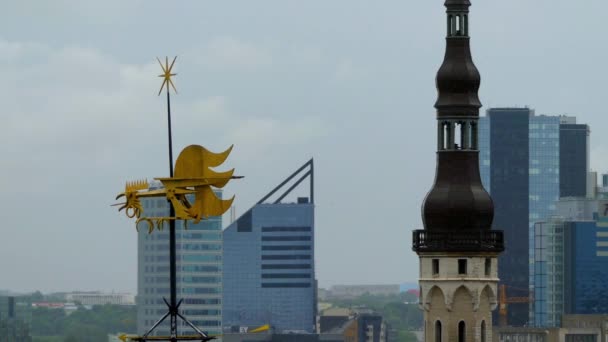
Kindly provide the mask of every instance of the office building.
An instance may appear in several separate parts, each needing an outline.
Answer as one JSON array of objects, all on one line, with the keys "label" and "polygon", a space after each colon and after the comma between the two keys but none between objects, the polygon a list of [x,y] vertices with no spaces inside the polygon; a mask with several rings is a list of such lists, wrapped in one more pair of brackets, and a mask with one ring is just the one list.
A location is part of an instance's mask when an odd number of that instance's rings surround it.
[{"label": "office building", "polygon": [[557,203],[556,215],[547,221],[535,223],[536,234],[534,310],[534,325],[541,327],[555,327],[561,324],[562,314],[608,314],[608,298],[606,288],[608,281],[608,213],[607,208],[608,202],[605,198],[605,193],[600,192],[596,198],[575,197],[563,198]]},{"label": "office building", "polygon": [[[313,161],[310,160],[224,230],[223,235],[224,254],[223,303],[223,324],[225,331],[246,331],[250,328],[269,324],[276,333],[291,332],[314,333],[317,302],[314,256],[314,212]],[[294,201],[289,202],[284,199],[308,177],[310,181],[310,190],[307,197],[299,197]],[[297,175],[302,176],[295,182]]]},{"label": "office building", "polygon": [[89,306],[96,305],[135,305],[135,295],[128,293],[114,293],[92,292],[73,292],[71,293],[65,293],[65,300],[69,302],[77,302],[83,305]]},{"label": "office building", "polygon": [[[445,57],[436,77],[438,96],[435,106],[437,115],[437,163],[435,180],[423,203],[422,212],[424,229],[412,231],[413,250],[419,255],[420,267],[419,281],[420,289],[420,306],[424,312],[424,341],[486,342],[492,338],[492,313],[497,304],[497,257],[504,249],[502,231],[491,230],[494,211],[492,199],[482,185],[479,169],[478,121],[481,104],[478,93],[481,77],[473,62],[470,50],[469,23],[470,0],[446,0],[447,37]],[[507,133],[509,128],[502,128]]]},{"label": "office building", "polygon": [[[222,217],[212,217],[195,224],[189,221],[185,230],[182,221],[176,221],[176,258],[177,280],[177,297],[184,300],[180,307],[181,313],[200,329],[212,335],[221,333],[222,277],[222,242],[221,235]],[[163,298],[169,299],[170,294],[169,271],[169,227],[161,231],[156,230],[148,234],[146,223],[141,222],[138,234],[138,291],[136,299],[137,307],[137,333],[143,334],[168,311],[167,305],[163,302]],[[169,205],[166,199],[154,199],[141,198],[145,216],[168,216]],[[154,331],[154,335],[169,335],[169,323],[167,319],[159,328]],[[188,333],[190,328],[182,322],[179,330]]]},{"label": "office building", "polygon": [[560,326],[547,328],[529,327],[496,327],[494,330],[494,337],[493,341],[500,342],[604,342],[608,341],[608,315],[564,315]]},{"label": "office building", "polygon": [[[507,297],[530,297],[534,287],[534,268],[535,236],[534,223],[546,219],[555,213],[555,203],[560,197],[573,196],[584,196],[587,192],[587,182],[589,163],[588,153],[589,127],[583,124],[576,124],[575,117],[538,115],[530,108],[493,108],[488,110],[485,117],[480,118],[480,170],[483,183],[490,193],[494,202],[495,212],[493,227],[504,230],[505,234],[505,243],[510,247],[499,259],[499,263],[501,284],[506,285]],[[511,325],[523,325],[534,318],[530,303],[510,304],[507,321]]]},{"label": "office building", "polygon": [[531,325],[538,327],[558,327],[561,321],[561,317],[564,311],[563,301],[564,291],[564,255],[563,251],[564,241],[564,222],[562,218],[556,217],[552,217],[551,219],[543,222],[537,222],[535,225],[535,267],[533,275],[534,279],[533,308],[534,312],[531,316]]},{"label": "office building", "polygon": [[24,296],[0,296],[0,341],[21,342],[31,342],[30,329],[32,314],[31,298]]}]

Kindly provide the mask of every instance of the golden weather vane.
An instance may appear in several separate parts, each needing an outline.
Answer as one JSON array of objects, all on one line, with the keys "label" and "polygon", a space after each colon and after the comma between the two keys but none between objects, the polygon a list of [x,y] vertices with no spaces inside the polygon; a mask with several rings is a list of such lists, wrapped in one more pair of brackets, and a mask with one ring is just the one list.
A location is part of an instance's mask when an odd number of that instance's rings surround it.
[{"label": "golden weather vane", "polygon": [[157,56],[157,60],[161,67],[163,71],[163,74],[157,76],[163,78],[163,82],[159,91],[158,95],[160,96],[164,87],[166,86],[167,87],[167,91],[169,91],[169,84],[174,90],[176,94],[177,92],[176,88],[174,85],[172,81],[171,77],[177,75],[176,73],[172,73],[172,69],[175,63],[177,56],[175,56],[173,60],[169,66],[168,57],[165,58],[165,62],[164,66],[163,64],[159,58]]},{"label": "golden weather vane", "polygon": [[[232,146],[223,152],[214,153],[198,145],[191,145],[183,149],[177,159],[174,171],[173,163],[170,97],[170,87],[177,93],[176,88],[172,81],[172,77],[176,75],[172,70],[177,57],[170,64],[166,56],[164,64],[157,58],[163,72],[159,77],[164,78],[158,96],[166,87],[167,99],[168,139],[169,161],[169,177],[155,179],[162,183],[162,187],[151,187],[147,181],[127,182],[124,191],[115,198],[125,197],[125,202],[116,204],[120,211],[124,209],[128,217],[136,219],[136,229],[139,222],[147,222],[150,234],[156,228],[161,230],[165,223],[169,224],[170,301],[163,299],[168,307],[168,312],[147,332],[141,336],[120,335],[120,340],[143,341],[208,341],[215,338],[200,330],[179,313],[179,307],[182,301],[177,302],[176,249],[176,229],[175,224],[177,220],[183,220],[185,230],[189,219],[195,223],[213,216],[219,216],[226,212],[232,204],[234,196],[230,199],[224,200],[216,195],[216,189],[222,188],[232,179],[241,177],[233,175],[234,169],[222,172],[211,170],[224,162],[232,150]],[[156,217],[146,216],[140,198],[163,197],[169,201],[169,215]],[[169,317],[170,323],[170,335],[149,337],[156,327]],[[198,335],[186,336],[178,336],[178,317],[196,331]]]},{"label": "golden weather vane", "polygon": [[[126,209],[127,216],[131,218],[137,218],[136,224],[142,221],[148,223],[149,233],[155,228],[161,230],[165,222],[176,220],[192,221],[197,223],[212,216],[220,216],[228,210],[234,199],[234,195],[231,199],[225,200],[218,198],[213,190],[215,188],[222,188],[232,179],[243,177],[233,175],[234,169],[223,172],[217,172],[210,169],[219,166],[226,160],[231,151],[233,146],[221,153],[214,153],[198,145],[191,145],[183,149],[177,159],[174,177],[162,178],[154,178],[163,184],[163,188],[151,190],[147,181],[128,182],[124,192],[119,194],[116,199],[125,197],[126,201],[116,205],[120,205],[119,211]],[[171,202],[175,210],[175,216],[169,217],[141,217],[144,210],[139,198],[150,198],[152,197],[164,197]]]},{"label": "golden weather vane", "polygon": [[[119,211],[125,210],[128,217],[137,219],[136,228],[141,221],[148,223],[149,233],[155,228],[161,230],[166,222],[172,223],[176,220],[184,220],[185,225],[189,220],[197,223],[212,216],[220,216],[229,209],[234,198],[226,200],[218,198],[213,189],[223,188],[232,179],[243,177],[233,175],[234,169],[224,172],[217,172],[210,169],[221,165],[225,161],[232,150],[232,146],[223,152],[214,153],[199,145],[191,145],[183,149],[176,160],[175,171],[173,167],[170,121],[170,108],[168,105],[169,126],[170,176],[165,178],[154,178],[162,183],[163,187],[156,189],[150,189],[150,184],[146,181],[127,182],[124,192],[120,193],[116,199],[124,197],[126,201],[115,205],[120,206]],[[169,216],[153,217],[142,215],[144,211],[140,198],[150,198],[152,197],[165,197],[171,204],[171,212]],[[172,72],[177,56],[170,63],[167,56],[164,63],[157,57],[163,73],[157,76],[163,78],[159,96],[166,87],[167,95],[167,101],[169,101],[170,87],[177,93],[172,77],[178,74]]]}]

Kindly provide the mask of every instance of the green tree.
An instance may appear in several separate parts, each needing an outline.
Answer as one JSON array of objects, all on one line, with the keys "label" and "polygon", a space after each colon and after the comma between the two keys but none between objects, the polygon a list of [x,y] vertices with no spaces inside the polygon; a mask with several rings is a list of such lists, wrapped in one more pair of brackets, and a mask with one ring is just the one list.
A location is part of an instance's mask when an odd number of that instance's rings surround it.
[{"label": "green tree", "polygon": [[122,332],[132,332],[136,330],[136,310],[134,306],[102,305],[104,306],[95,306],[90,310],[80,308],[68,316],[61,309],[35,308],[32,313],[32,334],[37,337],[52,336],[59,336],[63,342],[76,339],[79,342],[88,342],[107,341],[107,335]]}]

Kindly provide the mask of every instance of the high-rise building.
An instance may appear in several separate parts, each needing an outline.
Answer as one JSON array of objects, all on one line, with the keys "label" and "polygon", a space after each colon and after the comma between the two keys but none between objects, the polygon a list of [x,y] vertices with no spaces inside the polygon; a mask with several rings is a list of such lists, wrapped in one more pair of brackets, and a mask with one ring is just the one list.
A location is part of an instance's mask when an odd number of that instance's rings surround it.
[{"label": "high-rise building", "polygon": [[[226,332],[245,332],[249,329],[268,324],[277,332],[314,332],[316,312],[316,287],[314,256],[314,228],[313,161],[310,160],[224,230],[223,237],[224,250],[223,307],[223,325]],[[283,201],[306,177],[310,178],[310,194],[306,197],[299,197],[293,202]],[[283,189],[299,174],[303,175],[286,190]],[[272,198],[280,193],[278,199],[268,202]]]},{"label": "high-rise building", "polygon": [[561,317],[564,311],[563,302],[564,290],[563,286],[564,280],[564,253],[563,249],[564,243],[564,222],[562,218],[556,217],[552,217],[550,220],[535,223],[535,267],[533,275],[535,284],[533,296],[534,301],[533,306],[534,313],[531,316],[531,325],[538,327],[557,327],[560,325]]},{"label": "high-rise building", "polygon": [[[508,297],[530,297],[534,288],[534,270],[535,236],[534,223],[549,217],[555,213],[555,203],[560,197],[573,196],[584,196],[587,192],[589,127],[583,124],[576,124],[575,117],[538,115],[528,108],[493,108],[488,110],[485,117],[480,118],[480,169],[483,183],[494,199],[495,213],[493,226],[505,230],[505,243],[510,247],[499,259],[499,264],[501,283],[507,286],[506,291]],[[509,325],[523,325],[534,319],[530,304],[510,304],[507,319]]]},{"label": "high-rise building", "polygon": [[561,325],[563,314],[608,314],[608,298],[605,293],[608,280],[608,202],[602,192],[596,198],[575,197],[563,198],[557,203],[556,215],[546,221],[536,223],[535,228],[536,233],[534,313],[534,325],[541,327],[556,327]]},{"label": "high-rise building", "polygon": [[[185,230],[182,221],[176,221],[176,260],[178,300],[183,299],[180,309],[181,313],[200,329],[212,335],[221,333],[222,277],[222,217],[211,217],[196,224],[189,222]],[[169,235],[168,228],[148,234],[146,223],[140,223],[138,235],[138,291],[136,300],[137,306],[137,332],[142,335],[159,319],[167,312],[167,307],[162,298],[169,300],[170,291],[169,272]],[[141,198],[145,216],[168,216],[169,205],[166,199],[155,199]],[[157,335],[169,335],[169,319],[165,321],[153,334]],[[184,333],[192,330],[183,322],[180,328]]]},{"label": "high-rise building", "polygon": [[447,14],[447,31],[445,59],[437,74],[436,80],[438,99],[435,105],[437,112],[438,147],[435,183],[425,198],[422,209],[424,229],[413,231],[413,248],[420,258],[420,304],[424,311],[424,341],[486,342],[492,339],[492,311],[497,306],[497,256],[504,248],[502,231],[491,230],[494,211],[492,199],[483,187],[479,171],[478,120],[481,105],[478,95],[480,75],[473,62],[470,51],[469,24],[470,0],[446,0]]},{"label": "high-rise building", "polygon": [[23,342],[31,342],[30,329],[32,314],[32,305],[31,298],[27,296],[0,296],[0,341]]}]

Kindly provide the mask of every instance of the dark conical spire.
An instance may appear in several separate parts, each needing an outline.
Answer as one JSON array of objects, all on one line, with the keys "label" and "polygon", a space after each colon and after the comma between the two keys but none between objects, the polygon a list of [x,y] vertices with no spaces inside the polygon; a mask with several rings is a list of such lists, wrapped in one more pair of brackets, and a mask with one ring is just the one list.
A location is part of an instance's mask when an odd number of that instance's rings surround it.
[{"label": "dark conical spire", "polygon": [[[479,172],[478,129],[479,110],[481,103],[478,97],[478,91],[480,84],[480,74],[473,62],[470,50],[469,23],[469,8],[471,4],[469,0],[446,0],[447,14],[447,32],[445,57],[436,77],[438,96],[435,106],[437,111],[438,129],[438,146],[436,176],[434,184],[424,201],[422,211],[425,231],[414,231],[414,250],[428,250],[430,236],[420,232],[434,233],[436,237],[443,236],[445,240],[460,239],[461,245],[454,241],[434,241],[434,248],[441,251],[458,250],[490,250],[502,248],[502,232],[490,232],[494,211],[492,199],[482,185]],[[489,238],[492,242],[487,241],[482,236]],[[428,239],[421,243],[420,238]],[[499,237],[500,243],[494,240]]]}]

